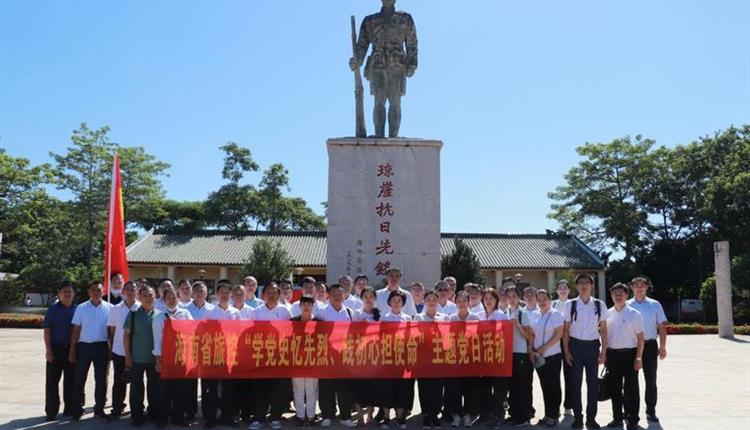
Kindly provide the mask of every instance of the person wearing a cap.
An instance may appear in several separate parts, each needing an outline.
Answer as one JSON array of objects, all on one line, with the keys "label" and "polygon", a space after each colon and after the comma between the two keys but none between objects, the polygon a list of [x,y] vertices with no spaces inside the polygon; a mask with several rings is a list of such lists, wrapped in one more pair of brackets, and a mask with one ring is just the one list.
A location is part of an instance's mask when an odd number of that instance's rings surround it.
[{"label": "person wearing a cap", "polygon": [[[399,428],[403,430],[406,429],[406,415],[407,411],[411,410],[414,400],[414,379],[386,379],[382,380],[383,394],[381,407],[383,408],[384,418],[381,424],[381,428],[387,429],[389,424],[390,408],[396,409],[396,417]],[[389,293],[386,304],[389,310],[380,321],[387,322],[405,322],[412,321],[412,316],[406,313],[404,306],[410,296],[407,296],[408,292],[402,291],[399,287]],[[389,284],[393,276],[389,275]]]},{"label": "person wearing a cap", "polygon": [[606,362],[607,334],[607,325],[608,311],[604,302],[591,296],[594,280],[593,276],[589,274],[580,274],[574,280],[579,293],[578,297],[568,301],[565,305],[563,316],[565,320],[563,335],[563,346],[565,361],[571,368],[571,404],[574,414],[573,429],[582,429],[584,424],[581,394],[584,369],[586,374],[587,397],[586,412],[586,428],[591,429],[598,429],[602,427],[595,421],[598,410],[598,366]]},{"label": "person wearing a cap", "polygon": [[661,304],[646,295],[651,285],[646,277],[636,277],[630,282],[634,295],[626,304],[639,311],[643,319],[644,342],[643,361],[643,370],[645,382],[645,395],[646,417],[649,422],[659,422],[655,409],[657,401],[657,362],[666,358],[667,354],[666,348],[667,334],[666,325],[667,319]]},{"label": "person wearing a cap", "polygon": [[[293,401],[296,414],[295,421],[295,426],[314,426],[316,406],[318,399],[318,378],[292,378],[293,394]],[[302,322],[317,321],[322,321],[314,316],[313,312],[315,308],[315,299],[311,296],[303,295],[298,302],[300,310],[300,315],[291,318],[292,321]],[[314,280],[312,284],[314,287]]]},{"label": "person wearing a cap", "polygon": [[401,269],[394,267],[390,267],[386,272],[387,287],[377,291],[377,306],[382,314],[388,314],[391,310],[388,301],[391,293],[394,291],[400,291],[406,297],[401,311],[412,318],[417,314],[416,307],[412,295],[400,286],[402,275]]},{"label": "person wearing a cap", "polygon": [[[640,312],[627,305],[629,287],[622,283],[617,283],[610,288],[610,292],[614,305],[608,312],[610,316],[606,319],[608,340],[606,352],[607,356],[607,366],[611,382],[610,389],[613,419],[606,427],[622,428],[625,419],[628,430],[638,429],[640,397],[639,399],[638,372],[642,366],[642,356],[644,347],[643,320]],[[624,397],[623,394],[623,381],[624,383]]]},{"label": "person wearing a cap", "polygon": [[[552,307],[562,315],[564,312],[565,305],[569,299],[570,289],[568,281],[565,279],[560,279],[556,285],[556,290],[557,298],[552,303]],[[562,366],[564,385],[564,397],[563,404],[565,416],[572,416],[571,396],[570,391],[571,387],[570,376],[571,367],[563,360]],[[562,340],[561,338],[560,343],[562,349]]]}]

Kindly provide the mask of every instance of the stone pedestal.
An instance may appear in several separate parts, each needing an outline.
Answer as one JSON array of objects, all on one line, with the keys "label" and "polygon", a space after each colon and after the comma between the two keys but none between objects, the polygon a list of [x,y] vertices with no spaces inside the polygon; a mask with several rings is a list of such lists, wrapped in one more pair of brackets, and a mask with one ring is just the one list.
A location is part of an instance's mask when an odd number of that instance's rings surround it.
[{"label": "stone pedestal", "polygon": [[734,338],[733,327],[732,291],[731,278],[731,272],[729,242],[723,241],[718,242],[714,242],[716,291],[717,305],[718,326],[719,336],[723,338]]},{"label": "stone pedestal", "polygon": [[329,159],[327,253],[327,281],[332,284],[341,275],[347,274],[353,277],[361,273],[368,276],[373,287],[379,285],[388,267],[400,267],[403,273],[403,284],[421,280],[430,289],[440,276],[440,153],[442,142],[434,140],[407,139],[337,138],[327,141]]}]

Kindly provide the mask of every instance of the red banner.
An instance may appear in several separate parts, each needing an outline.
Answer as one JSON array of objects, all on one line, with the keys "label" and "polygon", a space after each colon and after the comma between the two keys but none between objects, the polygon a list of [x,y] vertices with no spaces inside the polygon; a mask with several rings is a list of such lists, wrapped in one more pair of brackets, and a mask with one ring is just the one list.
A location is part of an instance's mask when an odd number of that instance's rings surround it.
[{"label": "red banner", "polygon": [[506,321],[456,322],[429,323],[425,322],[382,322],[378,323],[358,322],[226,321],[183,321],[167,320],[164,331],[162,365],[162,378],[195,378],[236,379],[304,377],[337,379],[346,378],[416,378],[486,376],[510,376],[512,367],[512,325]]}]

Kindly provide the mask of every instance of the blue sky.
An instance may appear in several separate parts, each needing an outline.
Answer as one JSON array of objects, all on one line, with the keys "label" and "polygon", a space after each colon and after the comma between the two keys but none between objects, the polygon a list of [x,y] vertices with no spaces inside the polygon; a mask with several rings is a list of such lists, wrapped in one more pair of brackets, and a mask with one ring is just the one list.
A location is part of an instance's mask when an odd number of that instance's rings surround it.
[{"label": "blue sky", "polygon": [[[639,133],[670,146],[750,120],[750,1],[597,1],[399,0],[396,6],[413,14],[420,38],[420,68],[407,85],[402,136],[442,139],[442,230],[456,232],[542,232],[557,225],[546,218],[550,203],[545,194],[561,183],[563,174],[578,161],[575,146]],[[281,161],[291,172],[292,194],[305,198],[318,211],[327,194],[326,138],[353,134],[353,78],[346,64],[350,55],[349,14],[360,18],[379,9],[379,0],[297,0],[201,2],[191,1],[42,1],[8,0],[0,2],[0,145],[13,155],[27,157],[38,163],[49,161],[48,151],[64,152],[72,130],[85,121],[92,127],[110,125],[112,139],[125,146],[141,146],[172,166],[163,182],[169,198],[199,200],[220,186],[221,154],[217,147],[231,140],[249,148],[262,167]],[[366,116],[370,126],[371,99],[366,98]]]}]

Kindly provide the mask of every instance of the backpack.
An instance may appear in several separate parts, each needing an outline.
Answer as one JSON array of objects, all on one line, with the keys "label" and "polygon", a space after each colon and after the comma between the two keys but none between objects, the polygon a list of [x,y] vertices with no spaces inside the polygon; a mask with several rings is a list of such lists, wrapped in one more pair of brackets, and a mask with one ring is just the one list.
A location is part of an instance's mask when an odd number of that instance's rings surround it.
[{"label": "backpack", "polygon": [[[571,320],[576,321],[577,319],[577,300],[573,300],[571,303]],[[601,302],[597,299],[594,298],[595,312],[597,316],[597,321],[600,321],[601,317]]]}]

